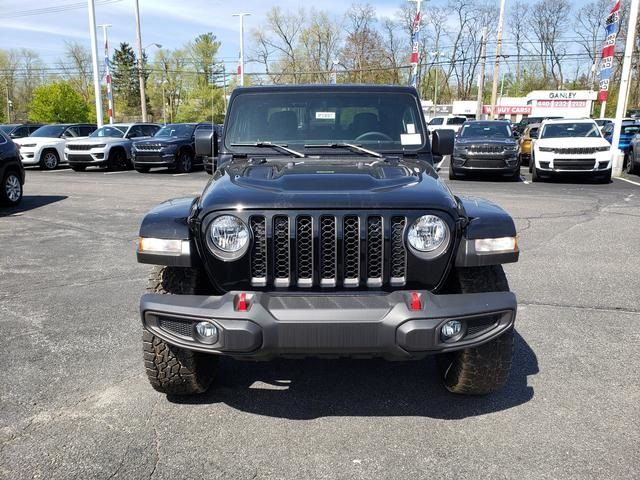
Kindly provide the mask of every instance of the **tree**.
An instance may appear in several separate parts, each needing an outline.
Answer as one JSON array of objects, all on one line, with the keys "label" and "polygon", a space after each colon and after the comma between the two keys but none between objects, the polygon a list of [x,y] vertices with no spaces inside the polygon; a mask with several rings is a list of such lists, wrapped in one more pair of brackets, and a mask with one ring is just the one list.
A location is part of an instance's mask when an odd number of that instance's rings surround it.
[{"label": "tree", "polygon": [[114,100],[114,110],[125,116],[134,116],[139,114],[140,110],[140,89],[138,71],[137,58],[132,47],[128,43],[124,42],[114,52],[112,60],[112,84]]},{"label": "tree", "polygon": [[61,81],[38,87],[33,92],[33,98],[30,104],[28,117],[30,121],[46,123],[88,122],[89,108],[87,104],[81,96],[68,82]]},{"label": "tree", "polygon": [[216,56],[221,44],[213,33],[209,32],[204,34],[199,35],[194,41],[189,43],[187,48],[197,74],[197,83],[199,87],[207,86],[215,73],[218,73],[218,67],[216,67]]},{"label": "tree", "polygon": [[83,45],[76,42],[65,42],[65,58],[59,60],[59,67],[62,72],[62,78],[68,82],[83,98],[85,102],[90,103],[93,98],[93,87],[91,81],[92,71],[91,58],[91,54],[88,48]]},{"label": "tree", "polygon": [[527,20],[529,13],[529,5],[522,0],[516,0],[510,7],[507,21],[508,31],[510,35],[516,51],[516,78],[515,82],[516,90],[516,96],[519,92],[521,75],[521,64],[522,54],[525,49],[524,46],[526,39]]}]

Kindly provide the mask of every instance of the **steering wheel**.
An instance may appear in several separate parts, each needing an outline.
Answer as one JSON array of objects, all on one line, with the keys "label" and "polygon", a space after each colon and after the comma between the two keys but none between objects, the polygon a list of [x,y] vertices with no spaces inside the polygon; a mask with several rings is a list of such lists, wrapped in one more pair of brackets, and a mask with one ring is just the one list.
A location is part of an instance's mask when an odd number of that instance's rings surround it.
[{"label": "steering wheel", "polygon": [[366,140],[370,137],[379,137],[379,139],[390,141],[394,140],[388,135],[382,132],[376,131],[370,131],[362,134],[355,138],[355,141],[359,141]]}]

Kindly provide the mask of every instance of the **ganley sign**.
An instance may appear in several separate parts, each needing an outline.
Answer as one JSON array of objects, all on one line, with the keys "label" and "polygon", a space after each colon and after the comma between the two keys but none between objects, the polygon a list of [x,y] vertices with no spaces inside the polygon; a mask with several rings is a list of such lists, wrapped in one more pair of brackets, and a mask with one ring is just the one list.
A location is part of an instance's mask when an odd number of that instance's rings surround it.
[{"label": "ganley sign", "polygon": [[552,99],[566,99],[568,100],[573,99],[577,97],[577,93],[576,92],[564,91],[559,91],[557,92],[549,92],[549,98]]}]

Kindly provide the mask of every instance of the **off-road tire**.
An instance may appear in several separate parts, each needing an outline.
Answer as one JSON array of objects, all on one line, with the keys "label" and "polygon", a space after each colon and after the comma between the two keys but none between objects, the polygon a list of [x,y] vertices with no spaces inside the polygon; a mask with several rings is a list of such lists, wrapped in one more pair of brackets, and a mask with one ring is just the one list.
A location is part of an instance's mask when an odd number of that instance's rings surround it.
[{"label": "off-road tire", "polygon": [[[476,347],[471,347],[438,356],[438,361],[446,388],[453,393],[472,395],[483,395],[496,391],[504,385],[508,378],[511,369],[514,341],[514,333],[512,327],[496,339]],[[455,272],[455,278],[453,282],[461,293],[503,292],[510,290],[502,266],[458,268]]]},{"label": "off-road tire", "polygon": [[149,167],[145,167],[137,166],[133,168],[140,173],[147,173],[151,170],[150,169]]},{"label": "off-road tire", "polygon": [[[148,378],[153,388],[160,392],[171,395],[187,395],[205,392],[209,388],[214,376],[218,360],[217,356],[187,350],[170,344],[159,338],[144,328],[142,337],[145,367]],[[180,295],[205,293],[209,284],[205,274],[202,270],[194,268],[170,267],[155,267],[150,275],[147,289],[150,293],[173,294]]]},{"label": "off-road tire", "polygon": [[71,169],[76,172],[82,172],[86,171],[87,166],[71,166]]}]

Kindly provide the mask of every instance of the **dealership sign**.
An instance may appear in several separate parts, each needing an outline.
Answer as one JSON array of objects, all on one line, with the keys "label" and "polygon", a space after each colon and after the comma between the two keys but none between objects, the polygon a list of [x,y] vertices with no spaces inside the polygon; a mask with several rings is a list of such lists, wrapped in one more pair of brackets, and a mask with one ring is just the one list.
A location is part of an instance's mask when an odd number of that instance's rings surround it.
[{"label": "dealership sign", "polygon": [[605,26],[606,36],[603,47],[601,57],[600,84],[600,88],[598,96],[598,100],[602,102],[606,101],[608,97],[610,79],[613,71],[613,61],[615,53],[615,47],[619,26],[619,18],[620,0],[617,0],[605,22]]},{"label": "dealership sign", "polygon": [[[513,115],[530,115],[532,110],[532,106],[496,106],[496,114]],[[483,105],[483,113],[487,114],[491,114],[491,105]]]},{"label": "dealership sign", "polygon": [[587,100],[536,100],[536,106],[540,108],[583,108],[587,106]]}]

